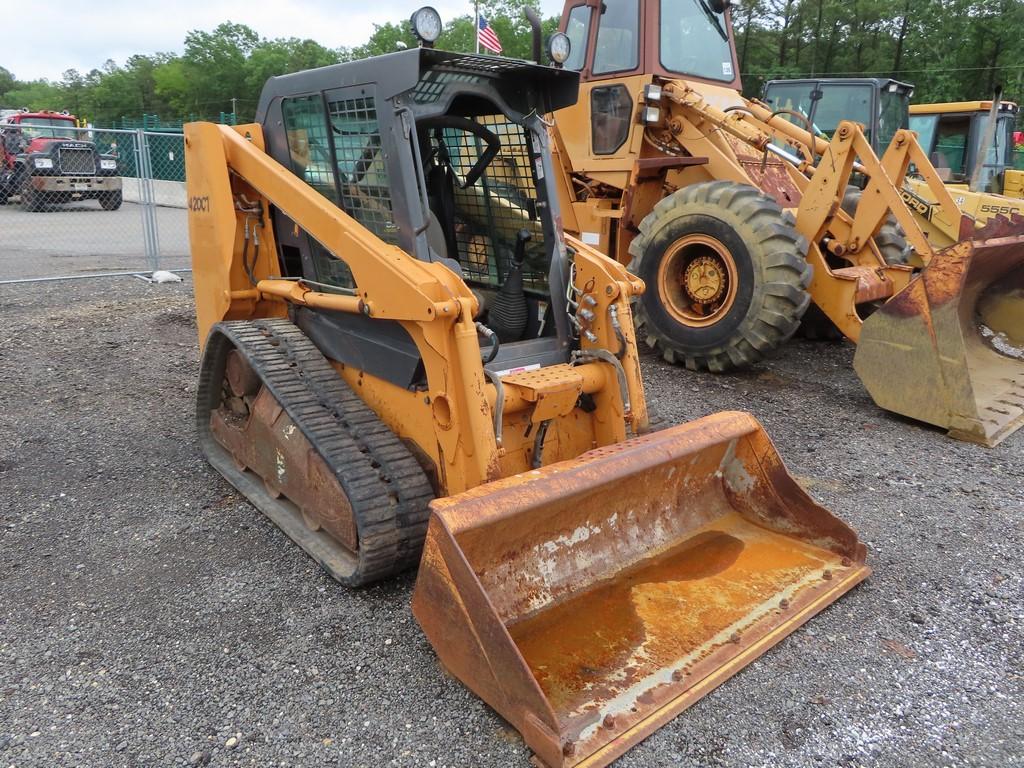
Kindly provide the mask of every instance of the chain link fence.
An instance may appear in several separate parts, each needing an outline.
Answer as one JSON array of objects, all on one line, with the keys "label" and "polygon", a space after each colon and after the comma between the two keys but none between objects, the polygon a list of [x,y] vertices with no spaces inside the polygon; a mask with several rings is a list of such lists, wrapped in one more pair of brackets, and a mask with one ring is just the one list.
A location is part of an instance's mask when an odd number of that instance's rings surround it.
[{"label": "chain link fence", "polygon": [[0,166],[0,282],[85,277],[100,274],[150,274],[158,270],[185,271],[190,265],[184,177],[184,136],[180,133],[119,129],[75,128],[66,121],[33,118],[19,124],[0,124],[3,154]]}]

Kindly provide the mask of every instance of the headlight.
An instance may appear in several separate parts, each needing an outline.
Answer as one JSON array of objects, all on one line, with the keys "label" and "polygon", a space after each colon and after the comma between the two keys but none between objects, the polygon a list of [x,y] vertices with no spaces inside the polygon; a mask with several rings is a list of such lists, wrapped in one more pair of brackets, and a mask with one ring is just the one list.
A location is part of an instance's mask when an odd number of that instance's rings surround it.
[{"label": "headlight", "polygon": [[441,18],[434,8],[426,6],[414,12],[410,21],[412,29],[416,37],[427,47],[431,47],[440,35],[442,28]]},{"label": "headlight", "polygon": [[49,158],[35,158],[33,160],[35,168],[40,169],[53,169],[53,160]]},{"label": "headlight", "polygon": [[100,162],[101,169],[106,170],[116,170],[117,166],[116,160],[112,159],[101,159]]},{"label": "headlight", "polygon": [[660,108],[656,106],[643,106],[641,112],[641,120],[644,124],[651,125],[659,123],[661,119],[661,115]]},{"label": "headlight", "polygon": [[563,33],[555,33],[549,38],[548,45],[548,51],[550,59],[558,65],[564,64],[568,59],[571,53],[571,42],[567,35]]}]

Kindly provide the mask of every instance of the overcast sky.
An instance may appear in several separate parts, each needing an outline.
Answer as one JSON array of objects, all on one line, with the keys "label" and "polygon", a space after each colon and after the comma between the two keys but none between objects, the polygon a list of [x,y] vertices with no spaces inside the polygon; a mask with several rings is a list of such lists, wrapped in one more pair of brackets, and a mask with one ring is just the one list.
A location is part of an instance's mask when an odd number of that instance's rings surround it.
[{"label": "overcast sky", "polygon": [[[247,24],[266,38],[288,37],[311,38],[330,48],[363,44],[373,31],[373,25],[408,18],[415,9],[427,3],[436,8],[444,20],[473,11],[472,2],[456,0],[255,0],[243,4],[226,0],[185,0],[169,3],[148,3],[143,0],[110,0],[102,4],[73,2],[52,6],[37,19],[41,24],[21,25],[16,35],[11,28],[0,46],[0,65],[22,80],[43,78],[58,79],[65,70],[74,68],[84,72],[101,66],[109,58],[122,65],[127,57],[135,53],[180,52],[186,32],[195,29],[209,30],[226,20]],[[540,0],[544,17],[561,13],[563,0]]]}]

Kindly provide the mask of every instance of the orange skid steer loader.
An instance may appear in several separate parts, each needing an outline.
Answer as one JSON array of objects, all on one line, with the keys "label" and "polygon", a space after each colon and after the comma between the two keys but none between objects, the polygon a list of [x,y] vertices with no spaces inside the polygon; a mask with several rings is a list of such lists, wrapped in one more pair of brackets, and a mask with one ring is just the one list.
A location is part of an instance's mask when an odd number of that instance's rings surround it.
[{"label": "orange skid steer loader", "polygon": [[[581,72],[581,95],[578,102],[554,112],[559,191],[566,229],[631,269],[648,285],[634,308],[639,335],[667,359],[697,370],[724,371],[754,364],[777,351],[801,325],[836,330],[858,346],[853,366],[878,406],[947,429],[951,436],[993,446],[1024,424],[1024,349],[1012,343],[1023,334],[1011,321],[1024,311],[1024,225],[1003,218],[978,229],[962,214],[910,130],[898,130],[880,159],[857,123],[841,120],[829,141],[818,136],[805,116],[742,98],[727,0],[567,0],[560,25],[572,44],[564,66]],[[940,212],[961,222],[959,241],[940,251],[932,246],[901,196],[912,165]],[[918,273],[907,263],[912,250],[925,268]],[[1009,308],[1000,313],[978,311],[989,305]],[[850,186],[854,176],[865,181],[863,191]]]},{"label": "orange skid steer loader", "polygon": [[[617,263],[562,232],[545,113],[572,104],[579,90],[577,73],[513,61],[422,48],[270,79],[264,89],[254,124],[231,127],[195,122],[185,128],[189,222],[202,359],[196,419],[202,448],[212,465],[340,582],[357,587],[420,563],[412,610],[444,665],[520,731],[542,766],[604,766],[868,576],[864,548],[853,531],[812,500],[792,479],[761,426],[747,413],[722,413],[650,434],[629,303],[645,286]],[[440,23],[426,8],[414,17],[424,39]]]}]

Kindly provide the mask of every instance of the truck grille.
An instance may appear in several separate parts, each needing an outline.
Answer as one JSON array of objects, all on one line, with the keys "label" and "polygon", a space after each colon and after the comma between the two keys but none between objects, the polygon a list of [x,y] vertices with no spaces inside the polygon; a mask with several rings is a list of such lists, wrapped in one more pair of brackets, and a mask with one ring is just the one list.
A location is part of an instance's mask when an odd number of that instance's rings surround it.
[{"label": "truck grille", "polygon": [[95,175],[96,170],[93,151],[88,149],[58,148],[59,162],[61,173],[68,174]]}]

